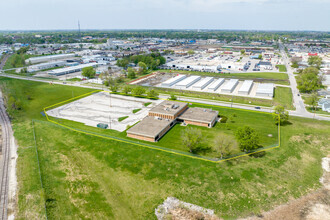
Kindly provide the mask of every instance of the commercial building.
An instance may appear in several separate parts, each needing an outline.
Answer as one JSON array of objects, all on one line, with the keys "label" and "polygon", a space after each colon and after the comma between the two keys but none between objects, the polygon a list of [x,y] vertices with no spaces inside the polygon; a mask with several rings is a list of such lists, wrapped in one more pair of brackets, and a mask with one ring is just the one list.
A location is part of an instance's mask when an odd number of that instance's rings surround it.
[{"label": "commercial building", "polygon": [[54,61],[56,62],[51,62],[38,64],[34,65],[28,66],[27,71],[30,72],[34,72],[43,70],[52,68],[57,67],[65,66],[66,64],[66,62],[64,61]]},{"label": "commercial building", "polygon": [[175,123],[175,121],[173,120],[165,119],[158,117],[147,116],[140,122],[131,128],[127,130],[127,136],[133,138],[142,140],[146,141],[155,142],[159,140]]},{"label": "commercial building", "polygon": [[256,92],[256,96],[271,97],[273,97],[274,89],[274,84],[272,83],[266,83],[262,84],[259,84],[257,89]]},{"label": "commercial building", "polygon": [[211,109],[197,108],[189,108],[187,103],[172,101],[164,101],[150,110],[147,117],[146,117],[140,122],[134,126],[127,130],[127,136],[129,137],[146,141],[155,142],[159,140],[163,136],[178,122],[184,122],[185,124],[189,124],[207,127],[212,127],[215,123],[217,119],[218,115],[218,111],[214,111]]},{"label": "commercial building", "polygon": [[149,112],[149,116],[157,117],[174,120],[188,108],[188,104],[183,102],[168,101],[164,101],[150,110]]},{"label": "commercial building", "polygon": [[239,87],[238,94],[247,95],[250,93],[253,83],[253,80],[245,80],[240,88]]},{"label": "commercial building", "polygon": [[206,77],[196,83],[192,86],[193,89],[197,89],[201,90],[203,89],[211,83],[214,79],[213,77]]},{"label": "commercial building", "polygon": [[175,85],[176,87],[181,89],[185,88],[184,89],[189,87],[201,79],[201,77],[199,76],[190,76],[188,77],[183,80],[179,82]]},{"label": "commercial building", "polygon": [[77,72],[82,70],[83,68],[88,67],[96,67],[97,65],[97,63],[90,63],[86,64],[83,64],[75,66],[68,67],[57,69],[52,70],[48,71],[48,74],[53,75],[59,76],[61,75],[65,75],[71,73]]},{"label": "commercial building", "polygon": [[75,57],[75,54],[60,54],[56,55],[42,56],[36,57],[32,57],[24,61],[27,63],[35,64],[36,63],[46,62],[62,59],[70,58]]},{"label": "commercial building", "polygon": [[186,78],[186,75],[178,75],[162,83],[161,85],[165,87],[170,87],[179,82],[180,81],[181,81]]},{"label": "commercial building", "polygon": [[212,83],[208,88],[209,91],[216,91],[225,81],[225,79],[224,78],[220,78],[218,79],[213,82]]},{"label": "commercial building", "polygon": [[232,93],[236,87],[239,82],[238,79],[230,79],[221,89],[222,92],[228,93]]},{"label": "commercial building", "polygon": [[213,127],[218,117],[218,111],[215,111],[211,109],[200,108],[198,107],[193,107],[195,108],[190,108],[186,110],[183,114],[179,116],[178,120],[181,121],[182,121],[187,124],[198,125],[196,126]]},{"label": "commercial building", "polygon": [[272,70],[273,68],[271,62],[265,61],[261,61],[256,65],[260,66],[258,67],[261,68],[269,70]]}]

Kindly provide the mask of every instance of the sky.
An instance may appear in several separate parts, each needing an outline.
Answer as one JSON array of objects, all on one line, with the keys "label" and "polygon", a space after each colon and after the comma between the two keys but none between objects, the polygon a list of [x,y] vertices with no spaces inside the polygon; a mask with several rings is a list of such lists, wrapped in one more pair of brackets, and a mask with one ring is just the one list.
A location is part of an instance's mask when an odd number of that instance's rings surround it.
[{"label": "sky", "polygon": [[50,30],[77,29],[78,20],[80,21],[81,29],[208,29],[261,30],[277,30],[294,31],[305,30],[330,31],[330,0],[0,0],[0,30]]}]

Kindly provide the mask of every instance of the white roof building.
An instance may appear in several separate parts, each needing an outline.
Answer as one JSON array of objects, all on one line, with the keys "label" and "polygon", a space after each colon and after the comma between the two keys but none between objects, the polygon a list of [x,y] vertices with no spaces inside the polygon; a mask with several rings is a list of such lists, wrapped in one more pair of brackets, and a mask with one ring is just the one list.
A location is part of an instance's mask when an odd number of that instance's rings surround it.
[{"label": "white roof building", "polygon": [[272,83],[262,83],[264,84],[259,84],[256,92],[256,96],[271,97],[273,97],[274,93],[274,84]]},{"label": "white roof building", "polygon": [[220,78],[218,79],[213,82],[212,83],[208,88],[209,91],[214,91],[218,89],[225,81],[225,80],[224,78]]},{"label": "white roof building", "polygon": [[207,77],[205,78],[204,78],[196,83],[191,87],[194,89],[198,89],[202,90],[203,89],[211,83],[214,79],[213,77]]},{"label": "white roof building", "polygon": [[175,85],[178,88],[187,88],[189,87],[201,79],[201,77],[199,76],[190,76],[188,77],[183,80],[179,82]]},{"label": "white roof building", "polygon": [[75,54],[60,54],[56,55],[42,56],[36,57],[32,57],[24,61],[27,63],[35,64],[36,63],[46,62],[60,59],[64,59],[68,58],[75,57]]},{"label": "white roof building", "polygon": [[172,86],[180,81],[181,81],[186,78],[186,75],[178,75],[162,83],[161,86],[167,87],[171,87]]},{"label": "white roof building", "polygon": [[230,79],[221,89],[222,92],[231,93],[233,92],[239,82],[238,79]]},{"label": "white roof building", "polygon": [[48,72],[48,74],[53,75],[60,76],[58,75],[63,75],[76,72],[81,71],[83,68],[88,67],[95,67],[99,64],[95,63],[89,63],[87,64],[82,64],[80,65],[67,67],[59,69],[55,69]]},{"label": "white roof building", "polygon": [[240,88],[239,87],[238,94],[247,95],[250,93],[253,83],[253,80],[245,80]]}]

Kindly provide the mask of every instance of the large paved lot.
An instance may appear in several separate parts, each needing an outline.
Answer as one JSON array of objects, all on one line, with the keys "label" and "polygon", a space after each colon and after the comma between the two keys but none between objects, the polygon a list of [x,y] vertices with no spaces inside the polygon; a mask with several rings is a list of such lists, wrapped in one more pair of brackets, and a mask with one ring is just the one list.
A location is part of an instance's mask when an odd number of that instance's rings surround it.
[{"label": "large paved lot", "polygon": [[[99,123],[109,124],[109,128],[120,131],[124,131],[128,125],[132,125],[147,116],[149,110],[156,105],[163,101],[161,100],[151,100],[140,98],[130,97],[111,94],[111,99],[109,93],[105,92],[101,92],[92,95],[67,104],[51,110],[47,111],[47,114],[50,116],[80,122],[90,126],[97,126],[98,122]],[[129,117],[119,123],[118,118],[127,116]],[[133,109],[142,109],[134,114]],[[146,107],[144,104],[149,102],[153,103]]]}]

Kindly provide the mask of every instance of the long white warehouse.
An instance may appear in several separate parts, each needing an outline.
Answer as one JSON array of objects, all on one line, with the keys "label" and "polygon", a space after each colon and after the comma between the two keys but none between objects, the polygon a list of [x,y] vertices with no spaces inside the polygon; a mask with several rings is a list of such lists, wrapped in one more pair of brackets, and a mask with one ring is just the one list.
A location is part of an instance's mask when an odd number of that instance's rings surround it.
[{"label": "long white warehouse", "polygon": [[236,87],[239,82],[238,79],[231,79],[221,88],[221,92],[230,93],[232,93]]},{"label": "long white warehouse", "polygon": [[66,62],[67,61],[54,61],[56,62],[51,62],[38,64],[34,65],[28,66],[27,71],[29,72],[33,72],[42,70],[51,68],[65,66]]},{"label": "long white warehouse", "polygon": [[253,83],[253,80],[245,80],[240,88],[239,87],[238,94],[247,95],[250,93]]},{"label": "long white warehouse", "polygon": [[192,86],[193,89],[198,89],[202,90],[203,89],[211,83],[214,79],[213,77],[208,77],[204,78]]},{"label": "long white warehouse", "polygon": [[75,57],[75,54],[60,54],[56,55],[41,56],[37,57],[32,57],[24,61],[27,63],[35,64],[36,63],[46,62],[60,59],[64,59],[68,58]]},{"label": "long white warehouse", "polygon": [[215,81],[213,82],[212,83],[208,88],[209,91],[216,91],[225,81],[225,79],[224,78],[220,78]]},{"label": "long white warehouse", "polygon": [[274,89],[274,84],[272,83],[265,83],[263,84],[259,84],[256,92],[256,96],[271,97],[273,97]]},{"label": "long white warehouse", "polygon": [[183,80],[179,82],[175,85],[178,88],[187,88],[189,87],[201,79],[201,77],[199,76],[190,76],[188,77]]},{"label": "long white warehouse", "polygon": [[97,63],[89,63],[87,64],[83,64],[75,66],[68,67],[59,69],[55,69],[48,72],[48,74],[53,75],[60,76],[58,75],[63,75],[75,72],[81,71],[83,68],[92,66],[93,67],[97,66]]},{"label": "long white warehouse", "polygon": [[186,78],[186,75],[178,75],[162,83],[161,86],[168,87],[170,87],[182,80]]}]

